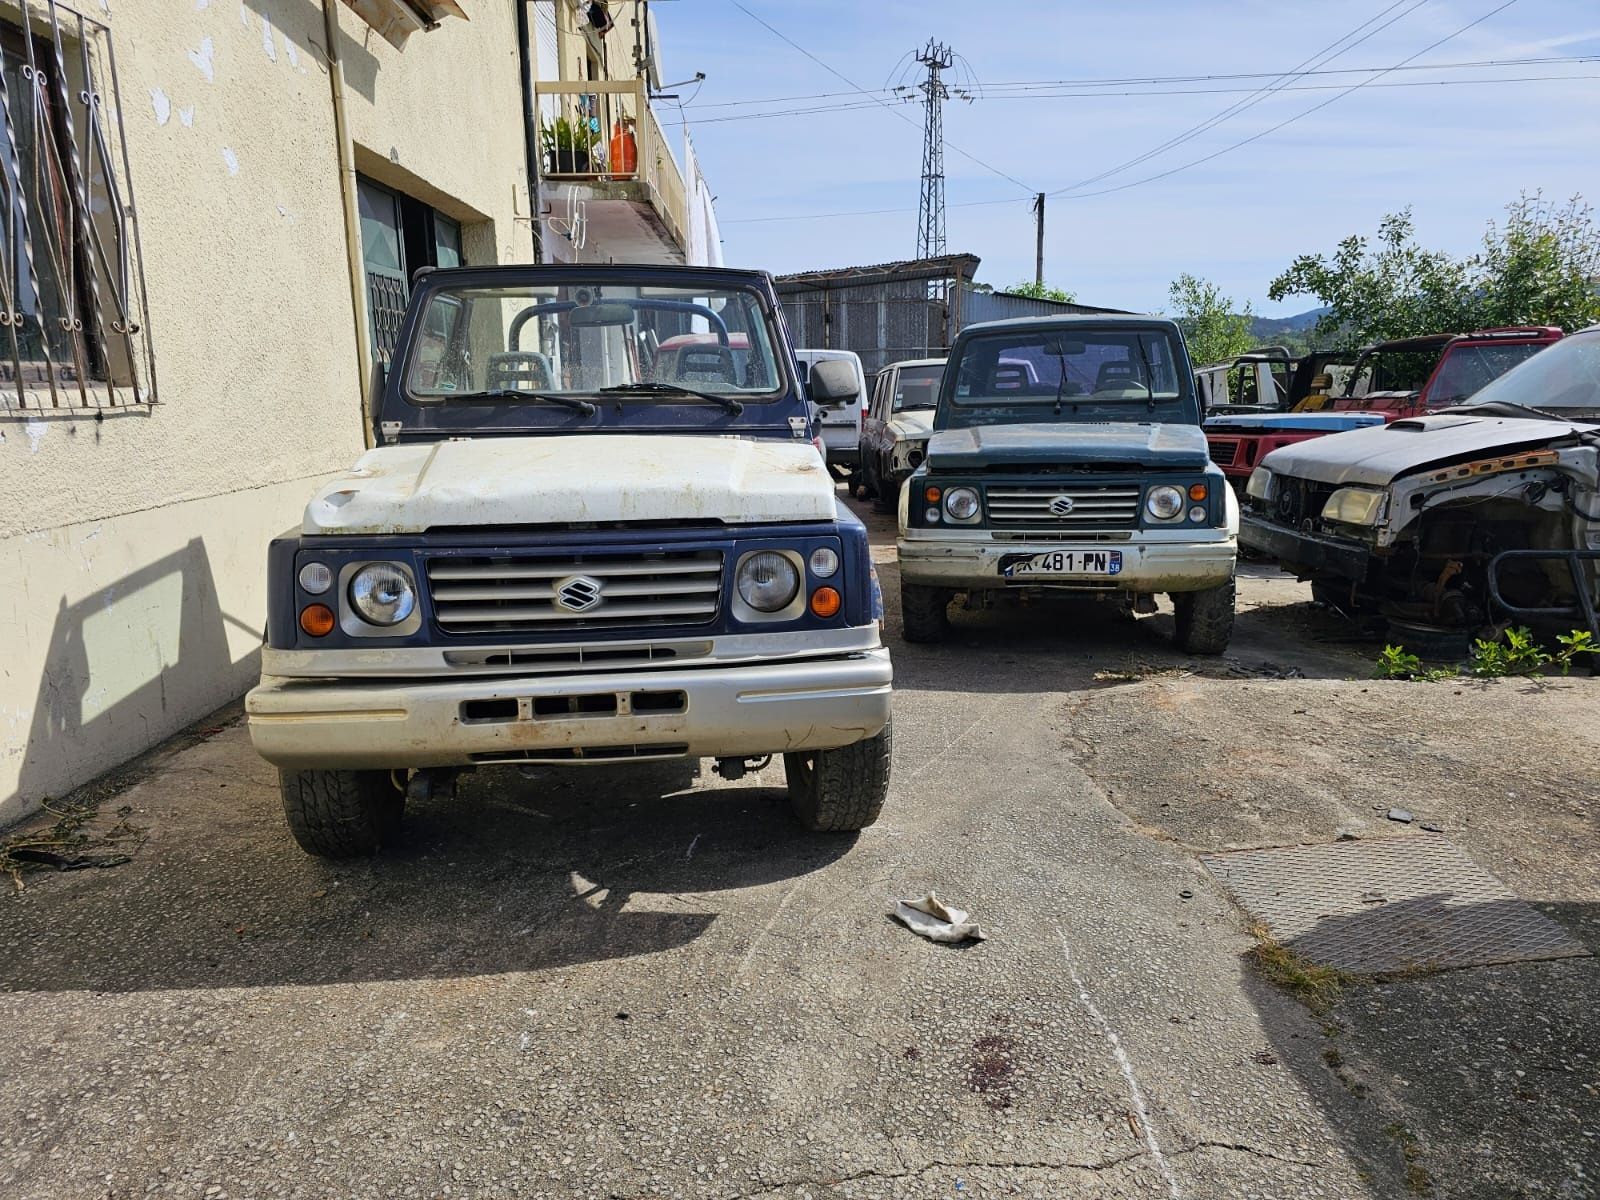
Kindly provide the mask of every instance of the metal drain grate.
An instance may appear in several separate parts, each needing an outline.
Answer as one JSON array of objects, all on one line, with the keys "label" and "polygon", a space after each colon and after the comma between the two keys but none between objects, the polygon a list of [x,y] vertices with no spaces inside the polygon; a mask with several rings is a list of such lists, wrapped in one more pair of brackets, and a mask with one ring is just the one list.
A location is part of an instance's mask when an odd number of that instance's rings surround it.
[{"label": "metal drain grate", "polygon": [[1352,972],[1381,974],[1583,956],[1590,952],[1552,921],[1515,897],[1506,887],[1443,837],[1410,836],[1388,839],[1202,855],[1203,865],[1250,915],[1266,925],[1274,937],[1309,960]]}]

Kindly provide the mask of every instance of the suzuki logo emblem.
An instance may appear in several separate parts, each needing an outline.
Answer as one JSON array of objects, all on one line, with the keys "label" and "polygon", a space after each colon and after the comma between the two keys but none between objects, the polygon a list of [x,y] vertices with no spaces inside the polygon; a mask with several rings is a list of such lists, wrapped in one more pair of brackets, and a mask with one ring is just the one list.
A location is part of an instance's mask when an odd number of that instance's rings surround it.
[{"label": "suzuki logo emblem", "polygon": [[1064,517],[1072,513],[1076,504],[1071,496],[1061,495],[1050,500],[1048,507],[1049,511],[1052,515]]},{"label": "suzuki logo emblem", "polygon": [[588,576],[578,575],[559,579],[554,588],[554,601],[556,605],[574,613],[587,612],[602,603],[602,585],[600,581]]}]

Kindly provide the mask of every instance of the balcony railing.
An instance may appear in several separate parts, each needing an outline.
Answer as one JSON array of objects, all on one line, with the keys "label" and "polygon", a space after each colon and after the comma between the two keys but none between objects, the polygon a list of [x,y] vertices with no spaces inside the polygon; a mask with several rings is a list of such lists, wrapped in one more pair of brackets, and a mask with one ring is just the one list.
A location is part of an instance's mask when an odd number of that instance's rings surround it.
[{"label": "balcony railing", "polygon": [[650,104],[643,80],[536,81],[542,175],[552,183],[641,183],[647,185],[652,202],[675,239],[682,244],[687,226],[687,204],[684,180]]}]

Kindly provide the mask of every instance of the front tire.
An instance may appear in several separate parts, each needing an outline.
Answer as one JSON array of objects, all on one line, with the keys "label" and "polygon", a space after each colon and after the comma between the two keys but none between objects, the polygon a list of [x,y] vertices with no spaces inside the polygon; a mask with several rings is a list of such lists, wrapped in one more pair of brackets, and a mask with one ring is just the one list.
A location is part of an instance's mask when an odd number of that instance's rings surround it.
[{"label": "front tire", "polygon": [[898,510],[898,500],[901,486],[901,482],[885,483],[879,478],[876,483],[874,505],[875,511],[885,514],[896,514]]},{"label": "front tire", "polygon": [[1198,592],[1173,594],[1171,598],[1175,608],[1176,643],[1185,653],[1219,655],[1225,651],[1231,639],[1235,617],[1236,583],[1231,579],[1224,584]]},{"label": "front tire", "polygon": [[879,734],[860,742],[834,749],[784,754],[784,761],[788,795],[795,817],[806,829],[816,832],[849,832],[866,828],[877,821],[888,791],[892,741],[891,726],[886,724]]},{"label": "front tire", "polygon": [[934,643],[942,641],[949,630],[948,606],[952,598],[951,592],[944,589],[902,582],[900,586],[903,636],[907,642]]},{"label": "front tire", "polygon": [[396,787],[388,770],[361,770],[306,769],[280,771],[280,789],[287,821],[294,838],[308,854],[334,859],[369,855],[397,840],[405,805],[405,794]]}]

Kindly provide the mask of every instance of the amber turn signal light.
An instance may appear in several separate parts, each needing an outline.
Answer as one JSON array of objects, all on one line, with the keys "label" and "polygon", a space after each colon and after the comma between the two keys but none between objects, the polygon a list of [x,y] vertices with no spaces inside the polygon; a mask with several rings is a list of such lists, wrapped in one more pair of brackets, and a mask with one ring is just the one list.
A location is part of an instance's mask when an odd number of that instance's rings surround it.
[{"label": "amber turn signal light", "polygon": [[302,609],[299,619],[300,626],[306,634],[316,637],[322,637],[332,632],[335,626],[334,614],[328,606],[321,604],[312,604]]},{"label": "amber turn signal light", "polygon": [[1207,484],[1202,483],[1197,483],[1190,486],[1188,493],[1189,499],[1196,502],[1203,501],[1207,498],[1208,492]]},{"label": "amber turn signal light", "polygon": [[817,589],[810,596],[810,607],[813,614],[823,618],[830,618],[838,613],[842,605],[842,599],[840,594],[835,588],[825,586]]},{"label": "amber turn signal light", "polygon": [[925,489],[925,498],[928,503],[935,504],[941,499],[942,493],[941,489],[936,486],[930,486]]}]

